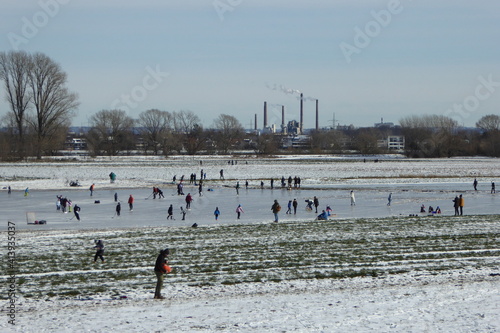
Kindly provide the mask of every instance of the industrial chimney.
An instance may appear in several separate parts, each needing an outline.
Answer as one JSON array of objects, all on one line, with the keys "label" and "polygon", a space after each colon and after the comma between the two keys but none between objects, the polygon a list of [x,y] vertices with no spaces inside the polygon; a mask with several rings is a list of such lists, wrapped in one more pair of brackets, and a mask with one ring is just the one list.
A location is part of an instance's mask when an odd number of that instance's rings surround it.
[{"label": "industrial chimney", "polygon": [[320,130],[319,129],[319,114],[318,99],[316,99],[316,131]]},{"label": "industrial chimney", "polygon": [[299,126],[300,130],[300,134],[303,134],[303,120],[304,122],[303,115],[303,95],[301,92],[300,97],[300,122]]},{"label": "industrial chimney", "polygon": [[256,132],[258,128],[257,125],[257,114],[255,114],[254,125],[254,129]]},{"label": "industrial chimney", "polygon": [[263,124],[264,128],[262,129],[266,129],[268,125],[267,122],[267,102],[264,102],[264,117]]},{"label": "industrial chimney", "polygon": [[282,105],[282,126],[285,126],[285,107],[286,106]]}]

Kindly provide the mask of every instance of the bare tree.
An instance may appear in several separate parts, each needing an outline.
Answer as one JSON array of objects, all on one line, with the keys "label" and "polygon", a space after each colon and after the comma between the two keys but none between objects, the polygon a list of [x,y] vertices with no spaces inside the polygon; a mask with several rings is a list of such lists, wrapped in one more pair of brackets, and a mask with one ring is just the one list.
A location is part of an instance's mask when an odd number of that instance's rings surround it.
[{"label": "bare tree", "polygon": [[232,146],[242,139],[244,135],[244,131],[243,127],[239,121],[233,116],[224,114],[221,114],[214,122],[214,126],[216,130],[215,137],[217,147],[221,149],[223,153],[227,153]]},{"label": "bare tree", "polygon": [[458,122],[451,118],[439,115],[429,115],[417,116],[413,115],[401,119],[400,123],[402,127],[402,131],[405,136],[406,146],[406,151],[408,156],[417,157],[431,157],[452,156],[458,153],[457,147],[459,144],[456,134],[458,126]]},{"label": "bare tree", "polygon": [[483,116],[476,124],[476,126],[485,132],[481,134],[481,138],[480,149],[485,155],[499,157],[500,155],[500,116],[494,114]]},{"label": "bare tree", "polygon": [[17,137],[15,150],[17,151],[19,157],[23,159],[25,152],[25,140],[26,114],[29,107],[30,97],[28,89],[29,79],[30,57],[25,51],[14,52],[12,51],[8,53],[4,52],[0,53],[0,79],[4,81],[4,85],[6,93],[6,99],[9,105],[12,116],[10,120],[13,121],[17,133],[13,133]]},{"label": "bare tree", "polygon": [[200,123],[200,118],[191,111],[184,111],[174,112],[174,127],[176,132],[176,136],[179,141],[182,142],[184,148],[188,154],[193,155],[200,151],[204,147],[205,141],[204,130]]},{"label": "bare tree", "polygon": [[120,110],[102,110],[91,116],[90,120],[91,128],[87,135],[88,146],[94,155],[106,154],[110,156],[117,155],[120,150],[129,149],[133,147],[132,128],[134,124],[134,120],[125,113],[127,112]]},{"label": "bare tree", "polygon": [[499,131],[500,129],[500,116],[492,114],[491,115],[487,115],[482,117],[476,124],[476,127],[481,129],[486,132],[495,131]]},{"label": "bare tree", "polygon": [[166,111],[161,111],[156,109],[152,109],[143,112],[139,115],[138,124],[141,128],[139,130],[144,141],[146,150],[153,150],[154,155],[157,155],[160,149],[164,148],[167,144],[167,140],[171,139],[171,134],[173,122],[173,118],[172,114]]},{"label": "bare tree", "polygon": [[31,64],[29,70],[29,85],[31,98],[34,108],[34,115],[27,119],[34,131],[35,135],[35,146],[37,158],[41,158],[42,152],[50,148],[60,136],[61,130],[66,131],[71,123],[70,119],[78,105],[78,98],[76,94],[69,92],[66,87],[67,75],[62,71],[61,67],[47,56],[41,53],[36,53],[31,58]]}]

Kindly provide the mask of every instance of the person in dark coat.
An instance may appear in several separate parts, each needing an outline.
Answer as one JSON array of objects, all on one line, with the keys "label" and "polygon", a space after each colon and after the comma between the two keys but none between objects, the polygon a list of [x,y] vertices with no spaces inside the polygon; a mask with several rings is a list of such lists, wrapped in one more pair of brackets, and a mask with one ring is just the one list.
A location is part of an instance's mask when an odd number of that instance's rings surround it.
[{"label": "person in dark coat", "polygon": [[318,199],[316,196],[314,196],[313,203],[315,207],[315,213],[318,213],[319,200]]},{"label": "person in dark coat", "polygon": [[104,257],[103,259],[104,249],[104,245],[102,240],[94,240],[95,244],[94,248],[97,249],[97,250],[94,257],[94,262],[98,261],[97,260],[97,258],[100,258],[103,263],[105,262]]},{"label": "person in dark coat", "polygon": [[120,216],[121,209],[121,205],[119,201],[116,206],[116,215],[119,216]]},{"label": "person in dark coat", "polygon": [[157,283],[156,285],[154,299],[164,299],[164,298],[161,294],[161,290],[163,286],[163,284],[164,278],[166,273],[167,275],[167,271],[165,266],[168,262],[169,249],[167,248],[165,249],[160,251],[160,252],[156,260],[155,266],[154,269],[157,279]]},{"label": "person in dark coat", "polygon": [[174,219],[173,214],[173,206],[172,203],[169,207],[167,212],[168,212],[167,220],[170,219],[174,220],[172,219]]},{"label": "person in dark coat", "polygon": [[292,203],[292,204],[294,211],[294,215],[296,215],[297,207],[298,207],[298,203],[296,199],[294,199]]},{"label": "person in dark coat", "polygon": [[73,209],[74,215],[78,221],[80,221],[80,217],[79,213],[81,209],[76,203]]},{"label": "person in dark coat", "polygon": [[454,204],[453,207],[454,205],[455,216],[458,216],[459,214],[459,212],[460,200],[458,196],[457,196],[452,200]]}]

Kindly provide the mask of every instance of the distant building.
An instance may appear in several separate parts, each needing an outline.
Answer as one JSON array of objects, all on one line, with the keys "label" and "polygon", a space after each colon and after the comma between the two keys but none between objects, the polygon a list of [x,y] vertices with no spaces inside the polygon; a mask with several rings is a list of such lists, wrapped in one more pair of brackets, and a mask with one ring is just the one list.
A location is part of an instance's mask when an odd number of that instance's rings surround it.
[{"label": "distant building", "polygon": [[400,135],[391,135],[386,138],[387,139],[379,140],[377,141],[377,145],[379,148],[383,148],[392,151],[403,152],[405,148],[405,137]]},{"label": "distant building", "polygon": [[374,126],[375,128],[379,128],[383,127],[388,128],[394,128],[395,126],[395,124],[391,122],[385,122],[384,124],[383,118],[381,118],[381,122],[379,123],[375,123]]}]

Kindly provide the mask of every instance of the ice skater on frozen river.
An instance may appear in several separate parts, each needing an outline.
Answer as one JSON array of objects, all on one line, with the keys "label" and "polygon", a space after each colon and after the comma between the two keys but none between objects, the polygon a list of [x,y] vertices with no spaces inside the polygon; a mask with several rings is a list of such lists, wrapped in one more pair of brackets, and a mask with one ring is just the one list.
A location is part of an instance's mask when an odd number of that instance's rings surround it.
[{"label": "ice skater on frozen river", "polygon": [[273,204],[271,208],[272,211],[274,215],[274,222],[278,222],[278,214],[281,209],[281,207],[276,199],[275,199]]}]

